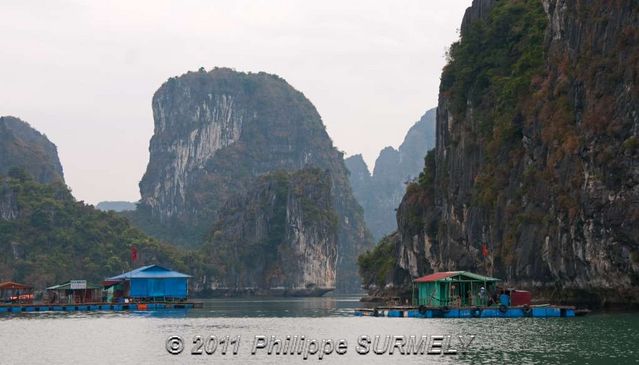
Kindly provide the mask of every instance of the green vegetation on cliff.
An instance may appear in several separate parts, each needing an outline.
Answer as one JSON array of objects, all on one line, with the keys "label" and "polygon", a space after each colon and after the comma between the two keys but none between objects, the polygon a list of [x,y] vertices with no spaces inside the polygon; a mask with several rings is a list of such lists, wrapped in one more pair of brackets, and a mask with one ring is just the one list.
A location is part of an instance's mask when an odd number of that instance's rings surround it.
[{"label": "green vegetation on cliff", "polygon": [[[501,163],[511,158],[518,158],[520,154],[513,153],[513,149],[521,148],[520,142],[522,135],[521,111],[528,97],[534,92],[533,77],[543,72],[544,60],[544,37],[548,20],[540,1],[536,0],[499,1],[486,20],[474,22],[464,33],[462,39],[451,46],[448,56],[450,61],[445,67],[441,76],[440,93],[449,100],[449,111],[455,120],[463,120],[471,109],[474,126],[466,126],[470,130],[469,139],[477,146],[485,146],[485,163],[477,179],[474,201],[487,207],[493,206],[499,193],[508,182],[508,176],[512,165]],[[453,138],[452,143],[459,143]]]},{"label": "green vegetation on cliff", "polygon": [[383,288],[392,278],[391,274],[396,265],[395,246],[395,242],[390,235],[382,239],[375,248],[359,256],[358,261],[359,269],[359,273],[362,278],[363,285],[369,288]]},{"label": "green vegetation on cliff", "polygon": [[170,246],[151,239],[129,224],[127,220],[111,212],[100,212],[91,206],[75,200],[66,186],[61,182],[46,184],[39,183],[23,170],[13,168],[7,176],[0,176],[0,253],[0,280],[15,280],[41,287],[74,279],[85,279],[98,283],[106,277],[131,269],[130,248],[134,244],[138,250],[139,259],[135,264],[153,263],[164,264],[179,270],[187,270],[186,257]]}]

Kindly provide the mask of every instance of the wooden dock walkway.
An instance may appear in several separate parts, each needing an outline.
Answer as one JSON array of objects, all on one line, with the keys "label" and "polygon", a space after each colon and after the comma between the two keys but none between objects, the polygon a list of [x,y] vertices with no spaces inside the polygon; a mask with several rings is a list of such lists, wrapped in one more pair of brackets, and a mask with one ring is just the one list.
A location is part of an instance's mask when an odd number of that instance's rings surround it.
[{"label": "wooden dock walkway", "polygon": [[389,317],[402,318],[400,317],[419,318],[511,318],[530,317],[539,318],[562,317],[575,317],[575,307],[569,306],[539,305],[532,306],[525,306],[509,307],[505,306],[475,307],[459,307],[447,308],[443,307],[409,306],[382,306],[371,308],[359,308],[355,309],[355,316]]}]

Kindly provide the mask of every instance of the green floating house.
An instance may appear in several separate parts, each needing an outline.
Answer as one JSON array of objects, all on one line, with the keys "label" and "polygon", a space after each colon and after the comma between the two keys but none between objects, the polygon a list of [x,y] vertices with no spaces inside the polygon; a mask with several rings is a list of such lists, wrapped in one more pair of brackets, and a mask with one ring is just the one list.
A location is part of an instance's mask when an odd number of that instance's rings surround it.
[{"label": "green floating house", "polygon": [[[431,274],[418,278],[413,281],[414,288],[413,293],[413,305],[433,307],[453,307],[486,306],[489,296],[496,291],[496,285],[501,279],[484,276],[464,271],[451,271],[447,272],[439,272]],[[484,289],[484,295],[480,294],[482,286]]]},{"label": "green floating house", "polygon": [[102,286],[90,284],[85,280],[71,280],[63,284],[53,286],[46,288],[47,295],[49,304],[68,304],[91,303],[102,302]]}]

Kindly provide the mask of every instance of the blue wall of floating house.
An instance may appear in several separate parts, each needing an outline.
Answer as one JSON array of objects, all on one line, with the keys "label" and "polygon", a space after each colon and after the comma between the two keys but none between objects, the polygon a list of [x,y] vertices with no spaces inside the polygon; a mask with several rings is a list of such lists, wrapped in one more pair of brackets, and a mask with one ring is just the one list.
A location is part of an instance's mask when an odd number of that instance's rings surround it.
[{"label": "blue wall of floating house", "polygon": [[140,279],[131,278],[130,296],[135,298],[156,297],[187,298],[188,292],[188,278],[138,278]]}]

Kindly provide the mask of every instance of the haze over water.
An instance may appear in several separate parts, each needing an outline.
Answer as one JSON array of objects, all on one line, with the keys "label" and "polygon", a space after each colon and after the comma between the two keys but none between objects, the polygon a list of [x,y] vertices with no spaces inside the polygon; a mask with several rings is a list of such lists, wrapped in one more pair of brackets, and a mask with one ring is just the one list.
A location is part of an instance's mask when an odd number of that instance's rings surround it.
[{"label": "haze over water", "polygon": [[[413,364],[497,363],[536,364],[626,364],[639,363],[639,313],[592,314],[586,317],[546,319],[533,318],[507,319],[490,318],[484,319],[361,318],[353,316],[353,309],[361,305],[356,297],[326,297],[322,298],[225,299],[206,300],[204,308],[186,311],[124,312],[30,313],[0,316],[0,364],[165,364],[212,363],[297,364],[301,363],[344,364],[386,364],[390,363]],[[448,355],[402,355],[398,353],[377,355],[371,351],[364,356],[356,352],[358,336],[377,336],[437,336],[476,335],[466,354]],[[256,355],[251,355],[254,338],[260,335],[270,337],[303,336],[307,339],[344,339],[349,343],[345,355],[329,354],[319,361],[317,353],[304,360],[302,355],[267,355],[265,350],[257,350]],[[212,355],[191,355],[192,341],[197,334],[206,339],[213,334],[219,338],[240,336],[238,355],[232,355],[232,345],[225,356],[220,354],[221,347]],[[184,351],[178,355],[169,355],[165,346],[168,336],[179,335],[185,342]],[[459,347],[458,342],[453,339],[452,348]]]}]

